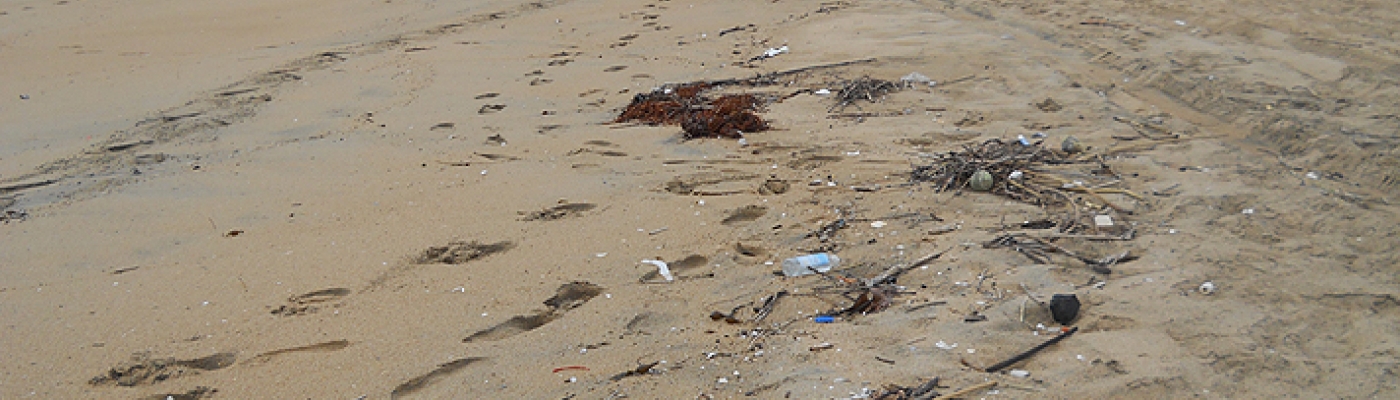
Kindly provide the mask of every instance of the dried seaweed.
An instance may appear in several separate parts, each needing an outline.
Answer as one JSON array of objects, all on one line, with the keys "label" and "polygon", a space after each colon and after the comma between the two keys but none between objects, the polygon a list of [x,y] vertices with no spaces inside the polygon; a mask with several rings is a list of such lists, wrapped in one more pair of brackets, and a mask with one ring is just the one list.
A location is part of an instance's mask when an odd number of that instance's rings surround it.
[{"label": "dried seaweed", "polygon": [[683,129],[685,139],[706,138],[741,138],[745,132],[757,132],[769,130],[768,124],[756,113],[763,108],[764,102],[752,94],[726,94],[713,99],[702,94],[713,87],[708,81],[666,87],[647,93],[638,94],[613,122],[633,122],[656,126],[661,125],[680,125]]},{"label": "dried seaweed", "polygon": [[[647,93],[637,94],[612,122],[617,123],[637,123],[655,126],[682,126],[685,139],[706,138],[742,138],[744,133],[761,132],[772,128],[758,115],[769,102],[781,101],[781,97],[771,96],[764,97],[753,94],[726,94],[713,99],[704,93],[731,86],[758,87],[792,84],[793,76],[820,70],[874,62],[874,58],[863,59],[811,66],[759,75],[748,78],[693,82],[667,85]],[[884,95],[879,89],[888,85],[890,89],[896,89],[891,82],[871,80],[867,79],[852,87],[851,96],[863,95],[871,100]]]}]

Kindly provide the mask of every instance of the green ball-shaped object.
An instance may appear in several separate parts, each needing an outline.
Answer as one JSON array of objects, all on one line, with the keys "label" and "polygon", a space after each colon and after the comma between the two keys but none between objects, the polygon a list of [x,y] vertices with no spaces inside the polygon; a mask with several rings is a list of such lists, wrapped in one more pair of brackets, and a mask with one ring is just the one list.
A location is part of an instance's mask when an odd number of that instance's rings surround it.
[{"label": "green ball-shaped object", "polygon": [[991,189],[993,184],[993,178],[989,171],[983,170],[977,170],[971,177],[969,183],[970,188],[976,191],[987,191]]}]

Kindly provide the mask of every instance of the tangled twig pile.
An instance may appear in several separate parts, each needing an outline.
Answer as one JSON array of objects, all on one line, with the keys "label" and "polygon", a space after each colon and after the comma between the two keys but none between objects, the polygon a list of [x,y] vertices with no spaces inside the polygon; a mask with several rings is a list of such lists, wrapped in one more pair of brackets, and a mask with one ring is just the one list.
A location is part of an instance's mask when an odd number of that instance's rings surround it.
[{"label": "tangled twig pile", "polygon": [[916,182],[932,182],[939,192],[967,187],[977,171],[987,171],[993,178],[994,182],[989,191],[994,194],[1002,195],[1016,200],[1038,205],[1062,204],[1070,198],[1054,188],[1045,187],[1032,181],[1036,173],[1035,168],[1041,166],[1073,163],[1077,161],[1060,153],[1044,148],[1040,142],[1028,145],[1017,142],[1004,142],[999,139],[990,139],[978,145],[965,145],[964,151],[941,154],[933,164],[915,167],[911,178]]},{"label": "tangled twig pile", "polygon": [[897,91],[899,87],[895,83],[866,76],[847,82],[835,95],[836,103],[828,109],[828,113],[840,111],[857,101],[877,102],[890,92]]}]

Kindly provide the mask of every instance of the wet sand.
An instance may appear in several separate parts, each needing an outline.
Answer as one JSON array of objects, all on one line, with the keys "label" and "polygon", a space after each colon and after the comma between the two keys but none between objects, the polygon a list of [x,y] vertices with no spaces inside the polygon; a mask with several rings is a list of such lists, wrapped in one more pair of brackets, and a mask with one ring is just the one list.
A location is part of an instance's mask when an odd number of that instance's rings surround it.
[{"label": "wet sand", "polygon": [[[852,398],[940,378],[942,394],[993,381],[977,398],[1393,398],[1397,365],[1396,197],[1400,187],[1396,12],[1381,3],[1171,2],[632,2],[243,2],[232,4],[131,0],[120,2],[15,2],[0,10],[0,279],[0,398],[636,398]],[[1032,175],[1105,184],[1094,192],[1066,187],[1077,207],[1064,208],[963,189],[941,191],[918,171],[970,146],[1024,136],[1053,153],[1072,134],[1088,147],[1082,162],[1026,171]],[[684,139],[681,127],[612,122],[635,96],[680,83],[779,77],[714,90],[767,98],[759,114],[773,129],[734,139]],[[1034,300],[1072,292],[1083,303],[1075,334],[1010,368],[1030,375],[978,371],[1053,337],[1059,326]],[[864,280],[935,253],[939,257],[900,275],[886,306],[816,324],[811,317],[853,306]],[[1041,238],[1090,260],[1127,253],[1137,257],[1097,268],[1060,250],[1038,255],[994,245],[1007,234]],[[777,274],[782,259],[819,250],[842,257],[830,278]],[[1132,236],[1056,234],[1069,221],[1107,214]],[[840,89],[863,77],[896,83],[896,90],[841,106]],[[648,259],[666,260],[677,279],[664,282]],[[754,312],[782,292],[760,320]],[[900,81],[915,71],[932,82]]]}]

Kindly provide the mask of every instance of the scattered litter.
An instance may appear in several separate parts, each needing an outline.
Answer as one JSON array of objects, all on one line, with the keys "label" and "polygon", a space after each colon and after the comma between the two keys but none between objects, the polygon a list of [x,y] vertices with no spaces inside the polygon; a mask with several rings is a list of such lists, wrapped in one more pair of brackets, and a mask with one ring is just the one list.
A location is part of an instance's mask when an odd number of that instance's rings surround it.
[{"label": "scattered litter", "polygon": [[870,226],[873,228],[882,228],[886,226],[887,226],[887,222],[883,221],[873,221],[875,222],[871,222]]},{"label": "scattered litter", "polygon": [[1255,210],[1252,208],[1247,208],[1243,210],[1242,209],[1242,213],[1246,215],[1250,215],[1254,214]]},{"label": "scattered litter", "polygon": [[831,91],[828,89],[822,88],[824,89],[819,89],[813,92],[814,94],[822,96],[830,95]]},{"label": "scattered litter", "polygon": [[675,279],[666,263],[660,260],[647,259],[640,262],[653,265],[658,268],[658,273],[667,281],[673,281]]},{"label": "scattered litter", "polygon": [[955,343],[949,344],[941,340],[934,344],[934,346],[940,349],[945,350],[951,350],[956,348],[959,345]]},{"label": "scattered litter", "polygon": [[1023,135],[1018,135],[1017,140],[1017,142],[1023,146],[1031,146],[1031,142]]},{"label": "scattered litter", "polygon": [[1216,285],[1210,281],[1206,281],[1199,286],[1198,291],[1203,294],[1210,295],[1214,293],[1217,289]]},{"label": "scattered litter", "polygon": [[907,88],[916,84],[926,84],[930,86],[933,86],[932,80],[928,77],[918,72],[911,72],[911,73],[900,78],[900,80]]},{"label": "scattered litter", "polygon": [[1014,369],[1007,372],[1009,375],[1018,378],[1025,378],[1030,376],[1030,372],[1025,370]]},{"label": "scattered litter", "polygon": [[1081,306],[1080,302],[1075,294],[1055,294],[1049,302],[1049,306],[1054,320],[1062,325],[1070,325],[1077,317]]},{"label": "scattered litter", "polygon": [[814,322],[819,323],[831,323],[835,322],[835,318],[833,316],[825,315],[820,315],[813,318]]},{"label": "scattered litter", "polygon": [[578,370],[585,371],[589,371],[589,368],[585,366],[573,365],[569,366],[566,366],[555,368],[551,371],[554,373],[558,373],[563,371]]},{"label": "scattered litter", "polygon": [[1094,217],[1095,225],[1101,227],[1110,227],[1114,225],[1113,218],[1109,215],[1097,215]]},{"label": "scattered litter", "polygon": [[782,269],[785,276],[792,277],[807,275],[814,273],[825,273],[840,263],[840,258],[833,254],[823,253],[815,253],[786,259],[782,263]]},{"label": "scattered litter", "polygon": [[778,48],[771,48],[767,50],[763,54],[765,58],[769,58],[777,56],[789,52],[789,47],[785,45]]}]

